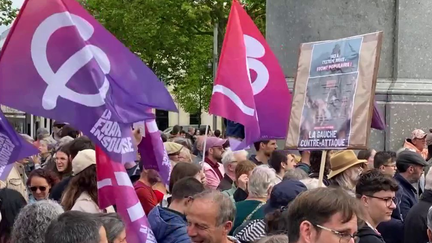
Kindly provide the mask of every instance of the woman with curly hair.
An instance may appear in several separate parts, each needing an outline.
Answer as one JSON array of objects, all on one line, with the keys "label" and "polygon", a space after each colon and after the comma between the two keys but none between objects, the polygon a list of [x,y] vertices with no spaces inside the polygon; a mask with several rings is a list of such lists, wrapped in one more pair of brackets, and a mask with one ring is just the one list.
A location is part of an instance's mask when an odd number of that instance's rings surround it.
[{"label": "woman with curly hair", "polygon": [[32,202],[48,199],[49,195],[50,192],[54,185],[56,185],[59,181],[59,179],[55,173],[49,170],[41,169],[36,169],[30,173],[27,182],[27,187],[31,190],[32,196],[31,196],[29,201]]},{"label": "woman with curly hair", "polygon": [[72,161],[72,166],[73,176],[68,186],[63,194],[61,205],[62,205],[65,211],[73,210],[90,213],[101,213],[105,210],[101,210],[98,205],[97,183],[96,164],[96,154],[94,149],[86,149],[79,152]]}]

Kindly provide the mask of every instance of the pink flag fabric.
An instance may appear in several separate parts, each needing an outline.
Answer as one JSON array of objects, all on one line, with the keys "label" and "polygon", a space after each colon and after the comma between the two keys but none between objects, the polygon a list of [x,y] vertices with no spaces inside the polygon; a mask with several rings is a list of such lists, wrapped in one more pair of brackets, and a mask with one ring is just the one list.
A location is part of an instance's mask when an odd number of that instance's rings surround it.
[{"label": "pink flag fabric", "polygon": [[101,148],[96,147],[97,171],[97,181],[98,189],[99,207],[104,208],[115,205],[119,214],[121,215],[127,226],[127,242],[130,243],[158,243],[157,242],[151,229],[144,211],[129,177],[125,170],[124,165],[113,161],[107,156]]},{"label": "pink flag fabric", "polygon": [[169,183],[171,168],[170,162],[166,151],[164,147],[160,132],[156,123],[154,119],[145,122],[145,135],[142,140],[138,147],[138,151],[141,157],[141,164],[142,162],[145,169],[153,169],[158,171],[165,185],[168,185]]},{"label": "pink flag fabric", "polygon": [[290,112],[292,97],[287,85],[283,71],[280,66],[277,59],[259,30],[238,1],[234,0],[231,9],[216,78],[214,85],[210,108],[211,113],[241,124],[245,126],[245,139],[236,149],[243,148],[260,139],[282,139],[286,137]]}]

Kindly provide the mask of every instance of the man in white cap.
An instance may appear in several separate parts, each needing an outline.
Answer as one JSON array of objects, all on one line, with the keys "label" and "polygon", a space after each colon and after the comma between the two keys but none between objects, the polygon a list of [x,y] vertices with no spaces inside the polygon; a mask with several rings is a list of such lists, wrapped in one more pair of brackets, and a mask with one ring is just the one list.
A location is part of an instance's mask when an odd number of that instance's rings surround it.
[{"label": "man in white cap", "polygon": [[423,130],[419,129],[415,129],[412,133],[410,138],[406,139],[404,144],[404,148],[408,149],[419,154],[426,160],[428,156],[428,151],[426,145],[426,137],[427,135]]}]

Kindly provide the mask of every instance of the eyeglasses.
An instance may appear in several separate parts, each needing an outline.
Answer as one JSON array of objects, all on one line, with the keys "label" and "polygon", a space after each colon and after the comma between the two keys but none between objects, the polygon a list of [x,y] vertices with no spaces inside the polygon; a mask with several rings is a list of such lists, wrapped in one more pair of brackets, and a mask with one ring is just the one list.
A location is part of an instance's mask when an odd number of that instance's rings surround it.
[{"label": "eyeglasses", "polygon": [[383,165],[386,167],[396,168],[396,164],[385,164],[387,165]]},{"label": "eyeglasses", "polygon": [[326,227],[316,224],[315,226],[319,228],[333,233],[334,234],[339,237],[339,243],[349,243],[352,238],[354,241],[354,243],[359,243],[360,239],[356,234],[352,235],[347,233],[343,233],[332,229],[330,229]]},{"label": "eyeglasses", "polygon": [[42,192],[46,191],[47,187],[43,186],[32,186],[34,187],[30,187],[30,189],[32,192],[36,192],[38,188],[41,192]]},{"label": "eyeglasses", "polygon": [[386,202],[386,206],[389,207],[392,205],[393,202],[396,206],[398,206],[400,202],[398,198],[394,197],[388,197],[386,198],[378,197],[370,195],[364,195],[371,198],[373,198],[378,199],[383,201]]}]

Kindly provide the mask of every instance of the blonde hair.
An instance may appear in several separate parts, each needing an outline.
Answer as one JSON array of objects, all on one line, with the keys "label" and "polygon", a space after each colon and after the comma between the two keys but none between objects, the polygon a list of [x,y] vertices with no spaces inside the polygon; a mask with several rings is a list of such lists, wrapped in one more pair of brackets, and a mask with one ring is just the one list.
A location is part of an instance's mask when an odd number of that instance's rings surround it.
[{"label": "blonde hair", "polygon": [[181,149],[179,154],[182,159],[181,158],[180,162],[184,162],[191,163],[193,162],[191,153],[190,152],[188,148],[184,147]]}]

